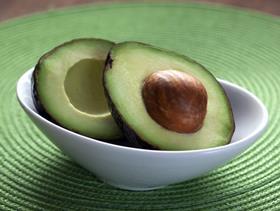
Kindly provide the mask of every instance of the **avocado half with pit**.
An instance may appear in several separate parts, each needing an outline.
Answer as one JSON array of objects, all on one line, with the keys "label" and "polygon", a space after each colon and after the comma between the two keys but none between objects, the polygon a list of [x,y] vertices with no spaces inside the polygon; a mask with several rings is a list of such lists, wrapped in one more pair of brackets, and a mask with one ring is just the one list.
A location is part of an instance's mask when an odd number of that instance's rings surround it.
[{"label": "avocado half with pit", "polygon": [[108,56],[104,73],[104,82],[105,92],[109,101],[113,116],[129,142],[134,146],[142,148],[151,148],[165,150],[188,150],[214,147],[224,145],[230,142],[234,129],[234,120],[230,104],[224,90],[212,74],[199,64],[187,57],[179,54],[145,44],[134,42],[125,42],[116,45],[112,48]]},{"label": "avocado half with pit", "polygon": [[55,48],[41,57],[34,70],[32,78],[33,84],[33,98],[37,109],[40,113],[59,125],[70,130],[86,136],[102,140],[111,140],[118,139],[122,136],[121,132],[111,116],[105,97],[102,83],[103,71],[106,57],[110,48],[115,44],[109,41],[98,39],[77,39],[65,43]]}]

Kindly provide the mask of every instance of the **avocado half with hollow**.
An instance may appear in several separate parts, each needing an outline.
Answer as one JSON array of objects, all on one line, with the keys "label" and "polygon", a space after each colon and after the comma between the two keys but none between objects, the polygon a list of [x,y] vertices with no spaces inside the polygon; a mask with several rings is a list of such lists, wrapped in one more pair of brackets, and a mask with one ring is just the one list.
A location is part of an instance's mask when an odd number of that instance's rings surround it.
[{"label": "avocado half with hollow", "polygon": [[224,145],[230,142],[234,129],[234,122],[231,107],[227,97],[223,89],[214,76],[203,67],[194,61],[187,57],[179,54],[140,43],[134,42],[125,42],[116,45],[112,48],[108,56],[104,73],[104,82],[105,92],[109,101],[109,105],[112,110],[112,114],[126,137],[134,146],[144,148],[152,148],[164,150],[186,150],[208,148]]},{"label": "avocado half with hollow", "polygon": [[33,97],[37,110],[42,114],[63,127],[83,135],[102,140],[111,140],[121,138],[121,132],[112,117],[107,104],[102,83],[103,72],[105,60],[110,48],[114,45],[112,42],[99,39],[77,39],[65,43],[55,48],[41,57],[34,70],[32,78],[33,84]]}]

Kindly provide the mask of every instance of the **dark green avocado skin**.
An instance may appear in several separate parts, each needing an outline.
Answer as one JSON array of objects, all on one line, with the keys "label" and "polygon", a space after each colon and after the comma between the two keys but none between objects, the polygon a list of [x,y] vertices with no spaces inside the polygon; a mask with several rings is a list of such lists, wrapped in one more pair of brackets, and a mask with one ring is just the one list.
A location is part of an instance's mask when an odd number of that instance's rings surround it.
[{"label": "dark green avocado skin", "polygon": [[[32,72],[31,85],[32,97],[34,105],[39,114],[50,121],[58,125],[60,124],[54,119],[54,118],[50,116],[40,101],[40,97],[37,89],[38,85],[38,76],[41,70],[40,69],[42,62],[55,52],[58,49],[63,46],[81,39],[75,39],[61,44],[55,47],[51,50],[46,53],[40,57],[38,62],[35,67],[33,73]],[[89,38],[80,38],[83,39],[91,39]]]},{"label": "dark green avocado skin", "polygon": [[31,81],[31,85],[32,97],[34,105],[38,113],[45,118],[56,124],[58,124],[46,111],[40,101],[38,92],[36,86],[37,88],[37,82],[38,72],[40,71],[40,67],[39,63],[42,61],[40,60],[44,57],[41,57],[37,65],[36,65],[32,74]]},{"label": "dark green avocado skin", "polygon": [[[120,141],[120,145],[137,148],[146,149],[151,149],[156,150],[157,148],[149,144],[138,136],[133,129],[129,127],[129,126],[123,119],[117,110],[114,104],[111,99],[105,84],[104,77],[103,78],[103,84],[105,92],[105,96],[107,100],[108,105],[112,115],[115,121],[122,132],[125,138],[125,140]],[[109,51],[109,53],[105,62],[105,67],[103,72],[108,71],[112,68],[113,62]]]},{"label": "dark green avocado skin", "polygon": [[52,122],[56,124],[58,124],[57,121],[50,116],[41,103],[39,94],[37,90],[38,84],[38,75],[40,71],[41,63],[47,58],[51,55],[59,48],[65,45],[66,44],[73,42],[75,42],[75,40],[71,40],[71,41],[66,42],[54,48],[40,57],[38,62],[35,67],[33,73],[32,72],[31,85],[32,97],[34,105],[39,114]]}]

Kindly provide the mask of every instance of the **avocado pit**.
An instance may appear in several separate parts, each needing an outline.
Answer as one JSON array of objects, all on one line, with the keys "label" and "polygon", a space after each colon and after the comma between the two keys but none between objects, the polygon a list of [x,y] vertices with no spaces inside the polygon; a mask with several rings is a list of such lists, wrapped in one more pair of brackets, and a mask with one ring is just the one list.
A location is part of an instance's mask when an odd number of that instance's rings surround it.
[{"label": "avocado pit", "polygon": [[198,79],[191,75],[186,73],[174,70],[163,70],[152,73],[145,80],[142,89],[142,97],[147,111],[153,120],[155,121],[163,127],[179,133],[193,133],[198,131],[202,127],[204,118],[205,118],[207,110],[207,92],[204,86]]}]

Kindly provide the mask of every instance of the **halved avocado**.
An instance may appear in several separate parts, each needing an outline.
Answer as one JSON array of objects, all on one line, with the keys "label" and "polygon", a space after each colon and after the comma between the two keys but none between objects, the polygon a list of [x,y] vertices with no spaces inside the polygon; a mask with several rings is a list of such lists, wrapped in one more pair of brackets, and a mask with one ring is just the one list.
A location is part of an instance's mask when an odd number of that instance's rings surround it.
[{"label": "halved avocado", "polygon": [[109,110],[105,97],[102,82],[102,78],[105,60],[110,48],[115,44],[105,40],[89,38],[90,39],[78,39],[67,42],[55,48],[41,57],[34,70],[32,79],[33,83],[33,98],[37,109],[42,114],[63,127],[83,135],[102,140],[113,140],[122,137],[121,133],[113,119]]},{"label": "halved avocado", "polygon": [[134,42],[125,42],[116,45],[112,48],[108,56],[104,73],[104,84],[105,90],[113,116],[126,137],[133,146],[143,148],[151,148],[163,150],[188,150],[214,147],[226,144],[230,142],[234,129],[234,122],[231,107],[227,97],[223,89],[213,75],[202,66],[191,59],[185,56],[166,50],[151,46],[146,44]]}]

